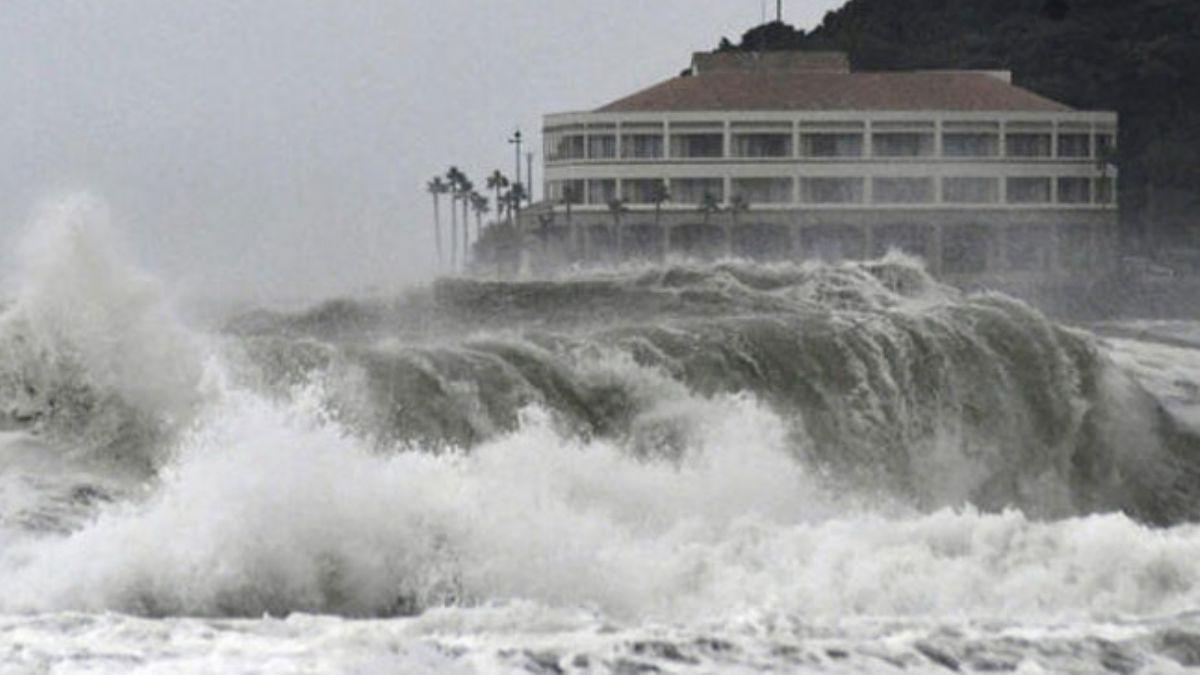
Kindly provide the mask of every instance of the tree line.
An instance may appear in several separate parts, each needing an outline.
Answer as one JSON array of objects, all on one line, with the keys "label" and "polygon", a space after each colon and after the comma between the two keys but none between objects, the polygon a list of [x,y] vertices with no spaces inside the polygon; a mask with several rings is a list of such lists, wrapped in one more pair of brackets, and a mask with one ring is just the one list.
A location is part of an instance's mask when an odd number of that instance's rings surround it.
[{"label": "tree line", "polygon": [[[583,202],[583,194],[573,186],[565,185],[558,200],[540,203],[541,212],[537,214],[537,227],[529,230],[531,241],[525,241],[519,225],[521,207],[530,198],[523,185],[512,181],[500,170],[493,171],[485,180],[486,189],[494,192],[494,202],[478,192],[473,182],[460,169],[452,166],[446,173],[433,176],[426,185],[426,192],[432,196],[435,252],[439,271],[457,273],[486,259],[499,265],[516,260],[522,248],[540,247],[544,255],[549,255],[548,247],[556,229],[563,228],[575,251],[583,249],[585,244],[578,237],[590,237],[589,233],[577,228],[574,218],[574,207]],[[742,214],[750,209],[751,201],[742,194],[733,194],[725,205],[713,192],[705,191],[693,209],[702,216],[703,225],[708,226],[714,216],[726,212],[725,239],[729,245]],[[604,203],[611,222],[608,235],[618,256],[624,249],[624,220],[630,209],[627,201],[615,196]],[[664,207],[673,201],[666,180],[655,180],[645,202],[653,208],[653,226],[660,231]],[[442,197],[450,198],[449,256],[446,251],[442,219]],[[482,219],[492,211],[494,203],[496,218],[485,227]],[[472,243],[469,216],[472,212],[475,217],[475,235]],[[461,225],[458,215],[461,207]],[[559,214],[564,215],[560,225]]]},{"label": "tree line", "polygon": [[[465,173],[455,166],[451,166],[444,175],[436,175],[429,180],[424,189],[432,196],[434,216],[434,240],[438,271],[446,271],[457,272],[467,268],[471,257],[470,214],[475,216],[475,243],[481,241],[484,235],[483,217],[493,210],[493,202],[476,190],[475,186]],[[518,217],[522,202],[527,199],[527,192],[521,183],[512,181],[498,169],[485,178],[486,189],[494,192],[497,224],[507,221],[507,227],[513,227],[514,218]],[[450,244],[449,257],[445,255],[441,211],[441,198],[448,195],[450,200]],[[461,202],[462,215],[461,238],[457,214]]]}]

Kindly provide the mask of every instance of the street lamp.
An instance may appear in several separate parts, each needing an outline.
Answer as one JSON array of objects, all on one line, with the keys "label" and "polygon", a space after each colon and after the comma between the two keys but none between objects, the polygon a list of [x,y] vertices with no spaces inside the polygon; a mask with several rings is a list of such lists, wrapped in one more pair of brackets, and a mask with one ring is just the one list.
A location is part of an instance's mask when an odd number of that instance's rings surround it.
[{"label": "street lamp", "polygon": [[514,133],[513,137],[508,140],[509,143],[515,146],[515,183],[521,183],[521,154],[522,134],[518,128]]}]

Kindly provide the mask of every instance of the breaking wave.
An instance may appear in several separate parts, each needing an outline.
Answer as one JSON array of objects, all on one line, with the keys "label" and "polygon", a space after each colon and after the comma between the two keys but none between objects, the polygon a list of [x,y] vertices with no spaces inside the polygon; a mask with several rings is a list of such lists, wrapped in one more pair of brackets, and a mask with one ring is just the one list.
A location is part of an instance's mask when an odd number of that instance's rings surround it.
[{"label": "breaking wave", "polygon": [[[542,282],[446,281],[390,304],[339,300],[300,314],[257,313],[234,320],[223,335],[198,336],[176,322],[152,283],[125,267],[86,205],[75,204],[44,219],[18,301],[0,319],[0,409],[11,434],[0,440],[5,479],[42,485],[30,448],[74,466],[70,478],[20,510],[43,509],[45,518],[21,518],[0,498],[0,611],[114,610],[149,615],[255,616],[303,611],[360,616],[405,615],[439,605],[474,606],[517,600],[592,609],[614,618],[674,621],[758,612],[802,613],[807,617],[973,615],[1053,618],[1112,614],[1158,615],[1186,611],[1199,602],[1195,437],[1129,369],[1117,366],[1094,336],[1054,324],[1021,302],[997,295],[964,295],[933,282],[914,261],[897,256],[860,264],[674,266]],[[135,480],[104,482],[132,465]]]}]

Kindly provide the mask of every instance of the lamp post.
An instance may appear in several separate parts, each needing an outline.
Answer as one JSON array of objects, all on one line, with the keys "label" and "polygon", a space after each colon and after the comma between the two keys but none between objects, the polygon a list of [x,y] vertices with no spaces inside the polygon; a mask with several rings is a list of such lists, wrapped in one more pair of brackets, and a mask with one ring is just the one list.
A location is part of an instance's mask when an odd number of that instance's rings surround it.
[{"label": "lamp post", "polygon": [[515,146],[515,183],[521,183],[521,154],[522,134],[518,128],[514,133],[513,137],[508,140],[509,143]]},{"label": "lamp post", "polygon": [[514,224],[512,233],[518,256],[518,273],[523,274],[526,270],[527,264],[524,247],[523,235],[520,218],[521,197],[520,193],[521,179],[521,152],[522,134],[518,128],[508,142],[515,147],[515,179],[512,189],[513,196]]},{"label": "lamp post", "polygon": [[527,181],[529,184],[526,193],[527,199],[531,207],[534,201],[533,197],[534,193],[533,184],[533,152],[526,152],[527,168]]}]

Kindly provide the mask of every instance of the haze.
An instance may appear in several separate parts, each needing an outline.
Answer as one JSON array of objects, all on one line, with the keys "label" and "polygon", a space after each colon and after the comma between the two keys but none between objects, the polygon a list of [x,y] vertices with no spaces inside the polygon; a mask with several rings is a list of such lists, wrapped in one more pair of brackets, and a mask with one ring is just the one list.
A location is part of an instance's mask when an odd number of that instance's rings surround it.
[{"label": "haze", "polygon": [[[497,167],[511,174],[514,156],[504,140],[520,125],[538,153],[540,117],[545,112],[590,108],[680,72],[692,51],[713,48],[723,34],[735,39],[762,19],[763,3],[753,0],[473,1],[360,0],[355,2],[190,0],[8,1],[0,12],[0,97],[6,108],[0,126],[0,244],[8,253],[39,203],[83,190],[105,202],[134,256],[176,289],[198,297],[292,298],[393,289],[431,276],[431,205],[422,185],[432,175],[455,163],[477,179]],[[784,12],[791,23],[812,28],[839,0],[791,1]]]}]

